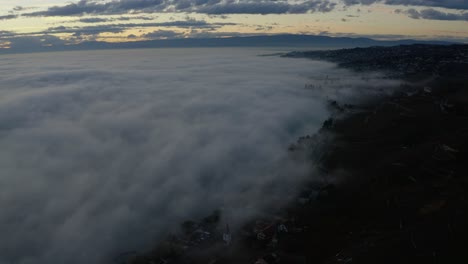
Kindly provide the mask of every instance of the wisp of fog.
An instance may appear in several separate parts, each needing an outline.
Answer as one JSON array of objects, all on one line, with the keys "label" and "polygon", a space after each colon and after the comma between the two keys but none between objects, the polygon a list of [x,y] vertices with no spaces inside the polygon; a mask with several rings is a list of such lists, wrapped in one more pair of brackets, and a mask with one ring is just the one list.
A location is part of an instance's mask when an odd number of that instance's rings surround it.
[{"label": "wisp of fog", "polygon": [[[176,228],[183,220],[201,217],[218,208],[226,212],[225,221],[237,222],[291,199],[298,184],[312,176],[308,165],[288,159],[287,147],[300,136],[316,132],[328,114],[325,105],[326,98],[353,97],[355,86],[375,89],[376,85],[331,64],[309,60],[281,58],[277,56],[258,56],[259,50],[235,49],[149,49],[30,54],[2,56],[0,60],[0,257],[0,263],[42,264],[59,263],[102,263],[119,252],[143,249]],[[380,81],[379,87],[392,86],[391,81]],[[324,82],[334,77],[338,80]]]}]

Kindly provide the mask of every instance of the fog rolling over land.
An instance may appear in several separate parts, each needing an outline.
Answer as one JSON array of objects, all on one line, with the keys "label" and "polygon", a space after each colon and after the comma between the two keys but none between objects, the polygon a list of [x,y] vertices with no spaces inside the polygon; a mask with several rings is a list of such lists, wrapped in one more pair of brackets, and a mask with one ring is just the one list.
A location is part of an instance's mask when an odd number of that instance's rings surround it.
[{"label": "fog rolling over land", "polygon": [[[176,230],[182,220],[204,216],[216,208],[223,208],[224,220],[234,224],[285,201],[296,193],[296,186],[311,174],[310,165],[291,161],[286,148],[300,136],[316,132],[328,114],[325,106],[326,98],[362,97],[355,87],[373,92],[396,84],[390,81],[369,81],[329,63],[272,56],[256,56],[269,52],[256,49],[150,49],[51,53],[2,56],[0,62],[0,206],[0,263],[106,263],[115,255],[124,251],[145,249],[171,230]],[[332,81],[323,81],[328,78],[337,78]]]}]

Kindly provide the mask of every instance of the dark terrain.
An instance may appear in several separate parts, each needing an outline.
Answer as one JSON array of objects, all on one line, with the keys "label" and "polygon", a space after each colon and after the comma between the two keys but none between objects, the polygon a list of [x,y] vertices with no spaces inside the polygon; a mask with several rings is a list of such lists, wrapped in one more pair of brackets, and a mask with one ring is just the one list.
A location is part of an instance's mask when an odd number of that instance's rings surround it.
[{"label": "dark terrain", "polygon": [[408,44],[430,44],[447,45],[451,42],[437,41],[428,41],[407,39],[405,40],[376,40],[368,38],[335,37],[310,35],[281,34],[283,35],[269,35],[234,37],[210,38],[163,39],[129,42],[118,42],[88,41],[76,44],[69,45],[56,43],[52,46],[44,45],[28,45],[27,51],[20,44],[18,47],[14,46],[8,49],[0,49],[0,54],[39,52],[67,51],[80,50],[119,49],[158,48],[176,48],[211,47],[219,48],[220,47],[272,47],[289,48],[293,47],[302,48],[306,48],[312,46],[325,49],[332,48],[358,47],[383,46],[390,46]]},{"label": "dark terrain", "polygon": [[[169,238],[150,252],[136,256],[131,252],[118,257],[115,262],[146,263],[252,263],[264,264],[285,263],[422,263],[426,264],[447,263],[468,263],[468,255],[464,250],[468,242],[468,45],[441,46],[429,45],[362,48],[332,51],[296,52],[285,55],[291,57],[305,57],[336,62],[339,66],[360,72],[385,71],[392,77],[407,80],[405,85],[394,95],[357,105],[351,105],[334,101],[329,102],[332,115],[316,135],[303,137],[289,148],[292,158],[305,155],[319,165],[315,170],[322,180],[306,183],[297,200],[275,214],[253,220],[241,230],[230,230],[219,222],[221,211],[201,220],[184,222],[181,234]],[[222,233],[232,235],[232,243],[228,246],[222,239]]]},{"label": "dark terrain", "polygon": [[337,63],[339,67],[346,68],[361,72],[382,71],[386,73],[390,77],[399,78],[424,79],[430,77],[444,76],[449,78],[453,75],[466,75],[468,68],[468,45],[433,45],[415,44],[413,45],[404,45],[388,47],[376,46],[376,47],[318,51],[293,52],[283,55],[285,57],[291,57],[306,58],[329,61]]}]

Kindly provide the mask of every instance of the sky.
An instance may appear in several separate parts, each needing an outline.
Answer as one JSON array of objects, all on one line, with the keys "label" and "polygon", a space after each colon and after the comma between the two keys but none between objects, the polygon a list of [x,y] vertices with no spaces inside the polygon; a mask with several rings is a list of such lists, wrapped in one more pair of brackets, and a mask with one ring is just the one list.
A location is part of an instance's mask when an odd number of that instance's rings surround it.
[{"label": "sky", "polygon": [[378,39],[402,39],[406,38],[447,40],[468,42],[468,1],[464,0],[78,0],[0,0],[0,48],[6,48],[33,43],[44,46],[72,44],[95,40],[99,41],[116,42],[163,39],[220,37],[274,34],[301,34],[358,37],[363,36]]}]

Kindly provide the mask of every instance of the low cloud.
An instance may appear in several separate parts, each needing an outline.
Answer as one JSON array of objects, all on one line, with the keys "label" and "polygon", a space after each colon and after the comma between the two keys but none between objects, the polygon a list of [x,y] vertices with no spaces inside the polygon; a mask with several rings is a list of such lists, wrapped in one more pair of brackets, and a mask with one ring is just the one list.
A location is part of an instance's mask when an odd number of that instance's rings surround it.
[{"label": "low cloud", "polygon": [[123,21],[136,20],[152,20],[156,19],[154,17],[144,16],[131,16],[133,17],[127,16],[122,16],[114,19],[117,20]]},{"label": "low cloud", "polygon": [[75,22],[88,23],[101,23],[106,22],[121,21],[140,20],[154,20],[154,18],[153,17],[143,16],[131,16],[133,17],[127,16],[120,16],[122,17],[112,18],[92,17],[81,18],[75,21]]},{"label": "low cloud", "polygon": [[12,31],[0,30],[0,37],[11,37],[16,35],[16,33]]},{"label": "low cloud", "polygon": [[13,11],[23,11],[25,8],[21,6],[17,6],[13,8]]},{"label": "low cloud", "polygon": [[167,30],[158,30],[142,35],[143,38],[150,39],[162,39],[175,38],[179,38],[184,37],[184,33],[175,31]]},{"label": "low cloud", "polygon": [[108,24],[99,25],[81,26],[70,26],[72,27],[65,26],[51,27],[41,33],[46,34],[71,33],[78,35],[95,35],[103,33],[120,33],[128,29],[133,28],[142,28],[165,27],[190,28],[205,28],[214,29],[222,27],[228,25],[237,25],[234,23],[209,23],[203,20],[199,20],[189,19],[190,20],[180,21],[159,22],[149,23],[130,23]]},{"label": "low cloud", "polygon": [[456,21],[456,20],[463,21],[468,21],[468,14],[467,12],[459,13],[451,13],[443,12],[433,9],[424,9],[419,11],[415,9],[402,10],[398,9],[397,8],[396,13],[400,13],[408,15],[410,18],[417,19],[439,20]]},{"label": "low cloud", "polygon": [[7,20],[14,19],[18,17],[18,15],[12,14],[8,15],[6,15],[0,16],[0,20]]},{"label": "low cloud", "polygon": [[95,23],[106,22],[110,20],[106,18],[93,17],[90,17],[88,18],[82,18],[78,20],[78,22],[85,23]]},{"label": "low cloud", "polygon": [[41,47],[49,46],[53,46],[57,47],[65,45],[66,41],[58,37],[51,35],[46,34],[38,36],[22,36],[12,32],[7,32],[3,34],[0,30],[0,40],[9,41],[9,46],[18,50],[28,51],[29,50],[33,51]]},{"label": "low cloud", "polygon": [[191,38],[221,38],[236,37],[257,36],[261,35],[263,34],[254,33],[250,34],[246,33],[228,32],[218,31],[213,31],[201,29],[191,29],[188,35]]},{"label": "low cloud", "polygon": [[[308,60],[255,56],[259,51],[201,49],[147,50],[56,53],[52,61],[48,54],[5,55],[0,62],[4,77],[0,81],[0,160],[2,171],[0,179],[0,234],[0,263],[37,264],[61,263],[76,264],[111,263],[110,258],[122,252],[145,249],[171,230],[176,230],[181,221],[206,215],[214,209],[223,207],[224,220],[232,225],[264,210],[276,208],[290,199],[304,179],[313,179],[309,165],[290,159],[286,150],[288,145],[300,136],[317,131],[326,115],[324,98],[363,97],[355,93],[358,86],[373,90],[391,85],[393,81],[382,79],[375,82],[361,79],[359,75],[335,68],[333,64]],[[315,89],[304,88],[305,83],[316,85]]]}]

